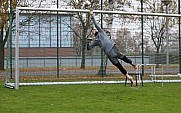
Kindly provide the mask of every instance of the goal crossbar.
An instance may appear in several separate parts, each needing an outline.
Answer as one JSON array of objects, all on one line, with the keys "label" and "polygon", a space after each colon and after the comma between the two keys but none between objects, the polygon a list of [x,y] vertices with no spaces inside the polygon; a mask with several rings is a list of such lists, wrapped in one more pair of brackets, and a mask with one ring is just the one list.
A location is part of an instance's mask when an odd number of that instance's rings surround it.
[{"label": "goal crossbar", "polygon": [[[117,11],[113,11],[97,10],[93,10],[93,13],[97,13],[108,14],[115,14],[130,15],[136,15],[151,16],[158,16],[173,17],[181,17],[181,15],[179,14],[173,14],[157,13],[153,13],[137,12],[133,12]],[[49,8],[41,8],[25,7],[17,7],[15,8],[21,10],[36,11],[51,11],[66,12],[77,12],[88,13],[91,11],[87,9],[65,9]]]}]

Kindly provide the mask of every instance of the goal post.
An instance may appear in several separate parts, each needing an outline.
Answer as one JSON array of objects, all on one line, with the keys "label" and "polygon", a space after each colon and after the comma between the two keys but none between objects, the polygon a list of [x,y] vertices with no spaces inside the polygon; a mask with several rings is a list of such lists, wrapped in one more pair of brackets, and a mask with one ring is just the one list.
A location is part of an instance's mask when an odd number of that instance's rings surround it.
[{"label": "goal post", "polygon": [[[81,39],[77,39],[77,38],[71,30],[73,28],[62,28],[66,25],[71,27],[71,21],[69,24],[70,19],[76,19],[71,16],[78,12],[85,14],[89,13],[91,10],[77,9],[67,9],[45,8],[18,7],[16,9],[15,27],[14,50],[15,57],[14,76],[14,83],[4,83],[8,86],[18,89],[20,85],[41,85],[64,84],[79,84],[112,83],[124,83],[124,75],[123,78],[118,77],[123,74],[118,70],[108,61],[108,69],[110,76],[102,77],[97,77],[96,74],[98,68],[100,64],[100,51],[97,47],[96,50],[90,52],[86,57],[86,65],[90,68],[82,70],[76,67],[80,67],[81,57],[80,49]],[[61,55],[58,59],[60,63],[62,78],[54,78],[55,72],[55,59],[56,54],[55,45],[56,40],[54,36],[56,35],[54,31],[53,25],[57,25],[56,24],[54,16],[57,16],[55,12],[59,12],[65,15],[65,19],[62,19],[59,26],[61,30],[65,29],[59,33],[61,41],[60,40],[61,47],[59,51]],[[150,13],[138,12],[109,11],[98,10],[93,10],[94,13],[99,14],[105,14],[128,15],[134,15],[141,16],[139,15],[149,16],[168,17],[172,17],[176,18],[181,17],[181,15],[177,14]],[[141,58],[139,52],[141,51],[131,48],[126,47],[125,52],[129,52],[127,51],[130,50],[128,56],[137,64],[141,64]],[[36,22],[32,22],[24,21],[25,23],[20,25],[20,20],[30,15],[35,15],[35,17],[30,17],[30,19],[35,18]],[[125,63],[120,61],[122,65],[126,67],[130,73],[135,71]],[[148,56],[143,56],[146,60],[145,63],[149,64],[153,60]],[[118,32],[119,28],[115,28],[115,33],[113,33],[113,36],[119,36]],[[135,42],[139,42],[139,37],[134,35],[130,39],[138,40]],[[136,19],[133,17],[126,17],[122,16],[121,18]],[[20,70],[24,71],[21,79],[20,77]],[[78,28],[80,27],[77,21],[74,26]],[[20,32],[22,37],[23,34],[25,36],[20,41]],[[24,11],[25,13],[20,18],[20,13]],[[161,59],[164,64],[166,59]],[[138,33],[135,27],[135,30],[134,34]],[[46,14],[48,18],[44,18]],[[135,44],[135,48],[136,48],[138,44]],[[68,75],[70,79],[66,79]],[[35,29],[35,32],[30,30]],[[67,14],[71,15],[70,18]],[[48,14],[54,14],[51,16]],[[61,24],[62,21],[65,24]],[[20,30],[20,26],[23,28]],[[133,33],[131,33],[129,29],[130,35]],[[134,39],[136,36],[138,39]],[[84,17],[86,20],[86,15]],[[24,29],[25,31],[20,31]],[[123,39],[128,40],[123,37]],[[86,77],[83,75],[88,75]],[[179,77],[175,79],[180,79]],[[57,15],[60,16],[61,14]],[[37,45],[30,45],[35,44]],[[20,52],[23,51],[24,53]]]},{"label": "goal post", "polygon": [[15,36],[15,87],[14,85],[15,89],[19,89],[19,10],[20,9],[16,8],[16,28],[15,32],[16,30],[15,34],[16,38]]}]

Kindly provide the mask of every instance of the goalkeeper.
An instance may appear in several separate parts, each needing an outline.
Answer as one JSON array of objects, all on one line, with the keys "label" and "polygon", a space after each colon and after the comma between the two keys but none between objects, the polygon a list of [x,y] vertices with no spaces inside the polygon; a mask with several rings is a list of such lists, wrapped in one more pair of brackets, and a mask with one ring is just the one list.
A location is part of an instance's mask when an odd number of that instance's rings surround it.
[{"label": "goalkeeper", "polygon": [[93,13],[91,10],[90,15],[92,16],[91,18],[94,24],[96,29],[93,29],[93,33],[95,37],[91,43],[89,42],[91,41],[87,41],[87,50],[89,50],[93,48],[94,46],[98,46],[103,49],[103,50],[107,56],[108,58],[112,63],[114,65],[130,80],[131,84],[135,83],[134,82],[133,79],[123,67],[120,63],[119,60],[120,59],[127,63],[131,64],[134,68],[135,69],[137,69],[137,66],[129,59],[119,51],[117,46],[115,42],[109,38],[109,35],[108,37],[105,31],[104,33],[104,30],[97,24],[95,19],[93,15]]}]

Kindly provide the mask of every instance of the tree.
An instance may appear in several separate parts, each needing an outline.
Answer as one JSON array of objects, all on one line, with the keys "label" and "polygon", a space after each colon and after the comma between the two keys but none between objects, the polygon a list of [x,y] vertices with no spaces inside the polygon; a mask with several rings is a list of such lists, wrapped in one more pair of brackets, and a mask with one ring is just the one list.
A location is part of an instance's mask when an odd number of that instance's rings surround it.
[{"label": "tree", "polygon": [[[9,33],[9,28],[8,24],[9,20],[9,11],[10,11],[9,9],[10,5],[10,1],[5,0],[1,0],[0,3],[0,70],[4,70],[4,51],[5,45],[8,39]],[[12,6],[10,7],[15,8],[17,4],[17,1],[15,0],[11,0]]]},{"label": "tree", "polygon": [[[90,30],[92,26],[90,20],[90,15],[88,14],[80,13],[78,12],[75,17],[76,19],[77,17],[78,21],[80,21],[78,26],[77,23],[73,26],[77,25],[76,26],[73,30],[76,38],[76,42],[78,40],[77,37],[79,37],[80,43],[79,48],[81,44],[81,54],[82,55],[81,68],[85,68],[85,62],[86,40],[90,35]],[[77,0],[71,0],[70,5],[74,7],[72,8],[79,9],[84,8],[84,4],[85,0],[75,1]],[[90,0],[91,4],[91,6],[94,10],[95,9],[102,7],[103,6],[99,6],[99,2],[101,1],[98,0]],[[109,14],[109,19],[107,19],[107,26],[108,30],[109,28],[111,29],[112,27],[113,15]],[[105,1],[105,4],[108,4],[106,5],[108,6],[105,5],[105,9],[106,8],[113,10],[113,4],[112,0],[108,0],[110,1]],[[76,49],[79,51],[80,49]],[[102,3],[101,5],[103,5]],[[85,18],[86,16],[86,20]]]},{"label": "tree", "polygon": [[[81,62],[81,68],[85,68],[85,59],[86,43],[87,39],[88,35],[87,37],[87,32],[90,27],[90,22],[89,18],[90,20],[90,16],[89,14],[85,14],[85,15],[81,13],[77,12],[79,13],[76,13],[76,15],[74,15],[76,19],[80,20],[79,27],[80,25],[80,28],[76,30],[72,28],[72,30],[75,32],[73,33],[77,35],[76,36],[80,38],[81,48],[82,61]],[[83,1],[75,1],[73,0],[70,2],[71,6],[72,6],[76,9],[81,9],[81,7],[85,7],[82,5],[84,5]],[[85,18],[86,17],[88,18]]]},{"label": "tree", "polygon": [[[85,68],[85,63],[86,47],[86,43],[87,39],[91,34],[91,29],[90,18],[90,14],[88,13],[82,13],[78,12],[74,15],[73,15],[75,19],[74,18],[74,22],[77,22],[72,24],[74,25],[72,26],[68,26],[73,30],[74,36],[75,39],[76,37],[75,43],[74,43],[77,48],[75,49],[77,49],[77,53],[80,53],[81,51],[81,58],[82,56],[81,65],[80,69],[81,68]],[[78,0],[80,1],[74,0],[69,0],[71,1],[66,3],[70,6],[72,6],[73,9],[82,9],[84,8],[85,10],[84,3],[86,1],[82,0]],[[97,0],[91,0],[90,3],[91,1],[91,6],[94,8],[97,6],[92,4],[95,4],[99,1]],[[77,41],[81,41],[78,43],[80,43],[78,47]]]},{"label": "tree", "polygon": [[[152,40],[154,45],[156,49],[156,55],[155,59],[157,64],[161,63],[159,59],[159,54],[161,49],[165,48],[166,44],[164,41],[166,40],[166,34],[165,36],[166,30],[166,25],[169,24],[169,28],[168,29],[172,28],[175,24],[174,23],[175,19],[174,18],[166,17],[151,16],[147,16],[147,18],[145,18],[146,22],[146,25],[144,26],[148,26],[148,29],[145,29],[146,33],[150,35],[151,39]],[[164,10],[164,6],[160,3],[159,3],[155,0],[151,1],[145,1],[145,4],[147,4],[147,8],[145,9],[149,9],[148,12],[155,13],[159,13],[157,12],[163,13],[165,9]],[[169,11],[173,13],[176,12],[176,2],[177,1],[173,0],[171,6],[170,4],[170,8],[173,9]],[[165,49],[164,51],[166,51]]]}]

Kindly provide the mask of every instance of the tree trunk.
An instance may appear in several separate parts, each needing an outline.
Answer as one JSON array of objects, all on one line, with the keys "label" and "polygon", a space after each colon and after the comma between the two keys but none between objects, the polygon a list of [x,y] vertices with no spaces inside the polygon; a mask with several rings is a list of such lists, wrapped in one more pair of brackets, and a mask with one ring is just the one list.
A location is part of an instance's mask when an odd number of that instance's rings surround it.
[{"label": "tree trunk", "polygon": [[7,29],[6,34],[4,38],[4,41],[3,38],[4,33],[3,35],[4,31],[3,33],[3,27],[1,27],[0,30],[1,31],[0,34],[0,70],[4,70],[4,58],[5,60],[4,55],[4,50],[5,42],[7,42],[9,32],[9,28]]},{"label": "tree trunk", "polygon": [[0,43],[0,70],[4,70],[4,47],[1,41]]},{"label": "tree trunk", "polygon": [[86,38],[83,38],[87,36],[85,35],[83,35],[82,42],[82,55],[81,68],[84,69],[85,67],[85,58],[86,44]]},{"label": "tree trunk", "polygon": [[155,61],[156,65],[156,68],[158,68],[160,63],[159,50],[158,48],[157,48],[155,60],[156,62]]}]

